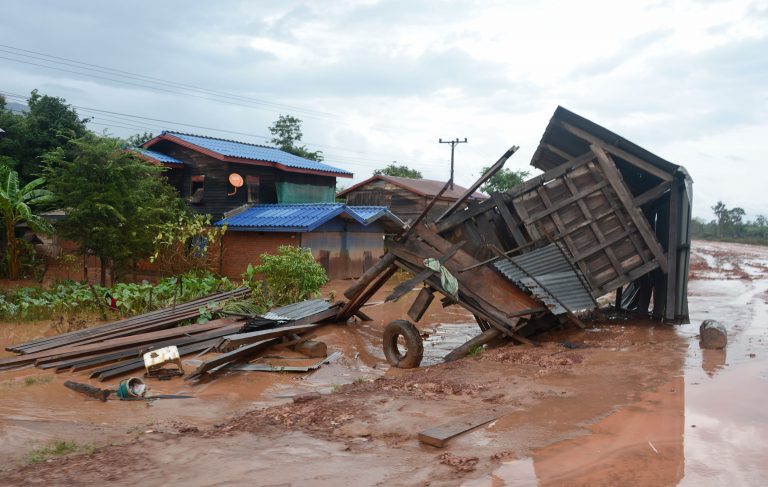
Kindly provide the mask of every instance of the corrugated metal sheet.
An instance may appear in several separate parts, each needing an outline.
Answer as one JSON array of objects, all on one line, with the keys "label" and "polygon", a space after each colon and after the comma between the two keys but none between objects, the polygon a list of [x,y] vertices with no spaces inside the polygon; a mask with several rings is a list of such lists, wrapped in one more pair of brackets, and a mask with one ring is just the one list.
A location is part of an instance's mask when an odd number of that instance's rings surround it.
[{"label": "corrugated metal sheet", "polygon": [[553,243],[539,249],[508,259],[499,260],[492,265],[517,286],[527,290],[549,307],[552,313],[558,315],[571,311],[595,308],[595,303],[591,295],[591,291],[580,271],[570,263],[557,243]]},{"label": "corrugated metal sheet", "polygon": [[161,163],[176,164],[183,165],[183,162],[175,158],[165,154],[147,149],[137,148],[130,149],[147,158],[149,158]]},{"label": "corrugated metal sheet", "polygon": [[335,217],[345,214],[363,225],[367,225],[380,218],[387,217],[394,221],[400,222],[386,207],[349,207],[342,203],[319,203],[317,204],[283,204],[255,205],[219,221],[214,225],[221,226],[226,225],[232,229],[243,229],[252,231],[307,232],[311,231]]},{"label": "corrugated metal sheet", "polygon": [[351,172],[322,163],[297,156],[276,148],[224,139],[167,131],[161,132],[210,151],[229,157],[272,162],[295,168],[333,173],[352,176]]}]

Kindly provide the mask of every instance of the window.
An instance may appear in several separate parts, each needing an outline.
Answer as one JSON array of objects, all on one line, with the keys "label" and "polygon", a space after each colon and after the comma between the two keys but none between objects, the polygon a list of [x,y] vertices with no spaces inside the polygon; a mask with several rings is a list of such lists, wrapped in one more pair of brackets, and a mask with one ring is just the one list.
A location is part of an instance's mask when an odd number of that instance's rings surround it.
[{"label": "window", "polygon": [[259,185],[260,181],[258,176],[246,176],[247,198],[248,203],[259,203]]},{"label": "window", "polygon": [[189,199],[191,204],[199,204],[203,202],[204,190],[204,185],[205,175],[198,175],[196,176],[191,176],[190,198]]}]

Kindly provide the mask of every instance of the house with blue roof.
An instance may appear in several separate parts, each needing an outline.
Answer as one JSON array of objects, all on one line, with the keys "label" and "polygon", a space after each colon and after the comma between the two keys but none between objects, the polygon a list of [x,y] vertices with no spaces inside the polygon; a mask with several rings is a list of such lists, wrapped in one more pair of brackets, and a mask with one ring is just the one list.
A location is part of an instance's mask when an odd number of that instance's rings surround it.
[{"label": "house with blue roof", "polygon": [[209,214],[217,221],[227,212],[246,204],[330,203],[335,201],[337,178],[350,178],[354,176],[351,172],[320,162],[303,158],[273,147],[205,136],[168,131],[164,131],[135,150],[137,156],[168,168],[167,179],[191,205],[198,212]]},{"label": "house with blue roof", "polygon": [[295,203],[245,206],[229,213],[214,225],[228,227],[223,240],[224,253],[220,273],[233,278],[240,277],[249,263],[258,264],[260,255],[265,252],[274,253],[280,245],[290,245],[309,248],[315,258],[325,269],[329,279],[349,279],[358,277],[384,254],[384,235],[401,231],[404,223],[383,206],[348,206],[342,203]]},{"label": "house with blue roof", "polygon": [[137,157],[165,167],[168,180],[197,212],[211,215],[215,225],[228,227],[223,239],[218,272],[232,278],[239,278],[249,264],[259,265],[261,253],[276,253],[280,245],[308,247],[331,279],[358,277],[384,253],[384,235],[402,230],[403,223],[384,206],[349,206],[336,202],[336,178],[351,178],[353,173],[321,162],[305,159],[273,147],[178,132],[165,131],[134,150]]}]

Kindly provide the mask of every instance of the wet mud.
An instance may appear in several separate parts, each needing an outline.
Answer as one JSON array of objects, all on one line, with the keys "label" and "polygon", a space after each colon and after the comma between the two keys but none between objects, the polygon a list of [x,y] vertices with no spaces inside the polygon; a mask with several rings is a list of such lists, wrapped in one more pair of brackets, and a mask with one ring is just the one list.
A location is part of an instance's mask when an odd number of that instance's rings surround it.
[{"label": "wet mud", "polygon": [[[128,485],[147,480],[188,485],[366,485],[566,486],[765,485],[768,477],[768,417],[764,412],[768,391],[768,248],[694,241],[690,290],[691,325],[673,326],[630,320],[596,323],[589,330],[567,329],[541,335],[541,347],[503,345],[449,364],[440,364],[442,356],[477,331],[471,316],[464,309],[433,304],[419,328],[425,336],[425,366],[414,370],[390,370],[381,353],[381,330],[391,320],[404,318],[413,297],[365,308],[374,321],[323,326],[315,335],[343,357],[311,374],[229,373],[206,383],[191,385],[179,380],[150,384],[155,393],[190,393],[195,399],[144,404],[90,401],[60,386],[67,378],[78,380],[78,374],[53,375],[33,368],[0,374],[0,485]],[[477,412],[498,414],[497,420],[455,438],[443,450],[418,443],[417,432]],[[100,447],[94,453],[74,455],[24,467],[24,452],[54,438],[87,442]],[[719,319],[729,330],[729,344],[725,350],[705,350],[698,347],[698,326],[703,319]],[[319,399],[294,405],[289,397],[312,390],[322,392]],[[329,287],[341,291],[349,284],[341,281]],[[372,301],[384,301],[386,288]]]}]

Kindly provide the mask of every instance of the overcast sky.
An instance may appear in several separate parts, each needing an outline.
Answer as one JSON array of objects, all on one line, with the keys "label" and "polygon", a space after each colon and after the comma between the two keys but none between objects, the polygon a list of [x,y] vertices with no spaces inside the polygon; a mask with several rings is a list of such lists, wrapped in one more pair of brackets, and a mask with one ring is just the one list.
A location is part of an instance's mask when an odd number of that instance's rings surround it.
[{"label": "overcast sky", "polygon": [[421,170],[426,178],[448,179],[450,147],[438,144],[438,138],[468,137],[469,142],[456,147],[457,183],[468,185],[512,144],[521,146],[507,167],[526,169],[549,119],[559,104],[688,169],[694,180],[694,216],[712,218],[710,207],[719,199],[745,209],[749,219],[768,211],[768,1],[442,1],[263,1],[259,2],[145,1],[128,2],[3,0],[0,26],[0,92],[26,95],[33,89],[64,98],[94,120],[93,129],[123,136],[143,130],[175,130],[262,143],[278,114],[292,114],[304,120],[304,141],[310,148],[324,150],[327,163],[355,172],[355,180],[339,180],[345,186],[370,176],[373,170],[395,160]]}]

